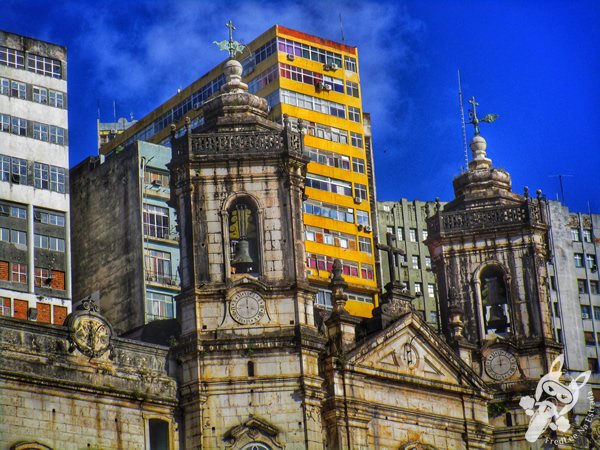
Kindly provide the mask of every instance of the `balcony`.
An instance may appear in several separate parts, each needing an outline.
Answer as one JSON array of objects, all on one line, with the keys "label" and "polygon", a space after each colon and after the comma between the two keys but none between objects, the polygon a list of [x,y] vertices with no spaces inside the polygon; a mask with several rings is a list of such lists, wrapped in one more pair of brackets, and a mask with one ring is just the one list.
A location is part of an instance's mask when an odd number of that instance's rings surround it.
[{"label": "balcony", "polygon": [[146,282],[158,284],[162,286],[167,286],[173,288],[180,288],[180,282],[178,277],[165,274],[161,274],[147,271],[145,276]]},{"label": "balcony", "polygon": [[494,230],[525,226],[545,226],[544,215],[540,204],[536,201],[525,201],[523,204],[514,206],[505,206],[467,211],[439,212],[427,220],[430,233],[434,234],[438,234],[442,236],[465,233],[490,229]]}]

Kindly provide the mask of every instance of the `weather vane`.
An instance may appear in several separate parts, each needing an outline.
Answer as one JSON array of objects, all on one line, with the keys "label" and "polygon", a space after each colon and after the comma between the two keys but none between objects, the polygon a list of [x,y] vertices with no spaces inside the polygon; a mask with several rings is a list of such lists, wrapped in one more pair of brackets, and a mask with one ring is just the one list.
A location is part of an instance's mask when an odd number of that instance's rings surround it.
[{"label": "weather vane", "polygon": [[225,40],[218,42],[213,40],[213,43],[217,45],[220,50],[224,50],[228,51],[231,59],[233,59],[236,53],[242,53],[245,48],[246,47],[242,44],[233,40],[233,30],[237,30],[230,19],[225,26],[229,29],[229,40]]},{"label": "weather vane", "polygon": [[500,117],[495,114],[488,114],[481,119],[477,119],[477,113],[476,108],[479,104],[476,102],[473,96],[469,102],[472,106],[473,110],[469,110],[469,118],[472,119],[468,123],[474,125],[474,135],[477,136],[480,134],[479,127],[480,122],[492,123]]}]

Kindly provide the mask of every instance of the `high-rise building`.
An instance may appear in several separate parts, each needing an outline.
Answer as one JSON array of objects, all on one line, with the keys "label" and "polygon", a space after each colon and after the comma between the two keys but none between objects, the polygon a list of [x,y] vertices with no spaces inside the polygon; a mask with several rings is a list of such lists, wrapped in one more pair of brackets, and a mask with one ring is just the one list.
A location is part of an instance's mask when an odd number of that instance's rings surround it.
[{"label": "high-rise building", "polygon": [[47,323],[62,324],[70,308],[71,299],[68,166],[67,67],[66,49],[61,46],[6,32],[0,30],[0,166],[0,314]]},{"label": "high-rise building", "polygon": [[[600,215],[596,214],[571,212],[567,207],[556,201],[549,201],[551,259],[548,265],[553,317],[557,339],[564,345],[565,367],[572,375],[589,370],[592,372],[589,382],[596,402],[600,401],[600,372],[598,364],[600,357],[600,295],[598,269],[598,254],[600,250]],[[580,409],[585,409],[585,404]]]},{"label": "high-rise building", "polygon": [[72,229],[74,298],[81,299],[97,293],[100,306],[119,334],[139,328],[145,324],[158,319],[171,319],[175,317],[174,297],[179,293],[179,234],[176,230],[174,211],[167,204],[170,194],[167,164],[171,158],[170,148],[138,141],[129,148],[105,158],[101,156],[86,159],[71,170],[73,225]]},{"label": "high-rise building", "polygon": [[[331,294],[327,287],[334,257],[342,261],[344,275],[349,285],[347,310],[356,315],[369,316],[376,301],[377,283],[376,256],[374,241],[375,214],[372,158],[369,133],[365,133],[365,121],[362,108],[357,48],[323,39],[276,25],[250,43],[239,57],[244,68],[243,78],[251,92],[267,99],[270,109],[269,118],[281,123],[284,115],[288,115],[294,125],[301,118],[306,126],[306,150],[311,160],[307,170],[304,209],[305,236],[309,281],[318,288],[317,303],[326,309],[331,307]],[[175,124],[178,136],[184,133],[185,118],[189,116],[192,129],[204,123],[200,106],[221,89],[225,79],[219,65],[100,148],[100,153],[106,155],[121,149],[138,139],[170,146],[170,125]]]},{"label": "high-rise building", "polygon": [[122,117],[114,122],[102,122],[98,119],[97,123],[98,143],[98,149],[113,139],[119,134],[120,134],[137,122],[136,120],[128,121],[126,118]]},{"label": "high-rise building", "polygon": [[[439,319],[438,292],[435,276],[432,270],[432,262],[429,250],[424,242],[428,234],[426,218],[434,212],[435,202],[409,201],[405,198],[397,202],[377,202],[378,213],[379,239],[380,243],[386,243],[388,234],[392,234],[394,246],[404,252],[395,257],[395,279],[403,282],[410,293],[416,297],[413,306],[432,327],[440,329]],[[382,277],[382,284],[385,285],[390,282],[390,277],[388,257],[381,257]]]}]

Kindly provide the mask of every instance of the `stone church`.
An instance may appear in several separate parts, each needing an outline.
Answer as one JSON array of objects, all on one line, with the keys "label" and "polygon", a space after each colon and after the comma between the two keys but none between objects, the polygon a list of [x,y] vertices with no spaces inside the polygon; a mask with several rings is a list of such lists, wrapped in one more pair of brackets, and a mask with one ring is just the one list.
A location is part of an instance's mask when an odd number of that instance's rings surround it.
[{"label": "stone church", "polygon": [[[171,203],[177,210],[181,236],[182,290],[177,303],[177,323],[154,323],[145,330],[146,341],[162,341],[164,345],[117,337],[92,298],[84,300],[68,318],[65,327],[30,323],[0,317],[0,449],[169,449],[228,449],[243,450],[310,449],[495,449],[542,448],[543,441],[534,444],[524,441],[529,419],[519,407],[520,396],[531,393],[560,350],[551,333],[545,265],[547,229],[543,199],[512,194],[509,174],[493,167],[486,155],[485,141],[477,134],[471,145],[475,156],[467,171],[454,180],[456,200],[430,213],[428,240],[441,290],[442,336],[428,326],[411,306],[412,299],[400,280],[389,283],[371,319],[359,319],[346,313],[345,283],[339,261],[334,264],[330,285],[334,307],[329,313],[315,308],[306,272],[302,212],[307,157],[303,149],[303,124],[284,119],[283,126],[267,120],[267,101],[249,93],[241,78],[242,66],[232,59],[223,66],[227,81],[220,94],[204,105],[205,125],[172,140]],[[381,246],[393,258],[393,247]]]}]

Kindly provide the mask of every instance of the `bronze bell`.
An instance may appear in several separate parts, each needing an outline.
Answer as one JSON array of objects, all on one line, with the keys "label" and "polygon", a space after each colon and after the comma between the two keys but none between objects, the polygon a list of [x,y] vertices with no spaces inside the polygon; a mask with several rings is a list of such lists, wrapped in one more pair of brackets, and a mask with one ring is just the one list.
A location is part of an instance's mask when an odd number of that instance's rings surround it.
[{"label": "bronze bell", "polygon": [[505,314],[503,307],[499,303],[490,307],[490,318],[488,322],[488,327],[494,329],[496,333],[502,333],[507,331],[508,319]]},{"label": "bronze bell", "polygon": [[249,243],[246,239],[242,239],[237,242],[236,249],[236,253],[234,258],[232,262],[234,264],[251,264],[254,262],[249,252]]}]

